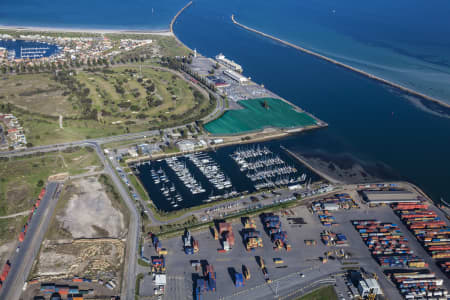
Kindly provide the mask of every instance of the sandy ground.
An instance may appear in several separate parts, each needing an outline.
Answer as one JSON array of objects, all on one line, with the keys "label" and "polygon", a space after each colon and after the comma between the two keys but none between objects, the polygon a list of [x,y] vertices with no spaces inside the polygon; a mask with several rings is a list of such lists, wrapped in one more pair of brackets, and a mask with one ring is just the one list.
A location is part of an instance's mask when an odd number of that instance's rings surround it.
[{"label": "sandy ground", "polygon": [[[50,239],[46,239],[43,244],[34,268],[32,277],[42,281],[71,278],[75,276],[80,276],[107,281],[113,279],[119,283],[124,259],[126,230],[122,213],[114,207],[103,187],[96,176],[73,180],[66,188],[69,198],[61,213],[56,216],[57,222],[53,222],[51,226],[60,226],[59,230],[53,233]],[[62,230],[71,234],[69,235],[59,235]]]},{"label": "sandy ground", "polygon": [[78,192],[71,197],[67,205],[63,216],[56,217],[64,229],[70,232],[73,238],[88,238],[111,237],[118,238],[124,236],[125,230],[123,215],[118,210],[113,207],[110,199],[109,199],[102,186],[95,177],[89,177],[80,179],[73,182]]},{"label": "sandy ground", "polygon": [[350,167],[343,168],[335,163],[327,161],[317,158],[307,157],[306,159],[311,166],[337,180],[343,181],[347,183],[359,183],[380,181],[381,179],[376,176],[372,175],[359,164],[354,164]]},{"label": "sandy ground", "polygon": [[1,245],[0,246],[0,267],[3,267],[4,263],[5,264],[11,253],[16,246],[16,241],[12,241],[14,242],[5,243]]},{"label": "sandy ground", "polygon": [[174,36],[170,30],[154,30],[156,31],[148,30],[127,30],[103,29],[81,28],[60,28],[46,27],[24,26],[12,26],[0,25],[0,29],[7,30],[27,31],[40,32],[66,32],[87,33],[110,34],[146,34],[168,36]]},{"label": "sandy ground", "polygon": [[122,265],[124,257],[125,244],[119,240],[110,240],[99,239],[95,240],[79,240],[72,242],[62,241],[45,241],[39,257],[36,276],[41,277],[54,277],[69,278],[75,276],[84,276],[106,280],[119,276],[120,269]]}]

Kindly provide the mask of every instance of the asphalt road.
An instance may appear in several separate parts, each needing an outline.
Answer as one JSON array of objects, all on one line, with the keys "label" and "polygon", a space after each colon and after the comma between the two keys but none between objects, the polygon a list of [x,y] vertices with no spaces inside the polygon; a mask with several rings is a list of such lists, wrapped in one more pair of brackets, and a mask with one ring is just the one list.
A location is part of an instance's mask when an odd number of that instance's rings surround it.
[{"label": "asphalt road", "polygon": [[52,182],[47,185],[45,194],[28,227],[27,233],[24,240],[20,245],[20,248],[10,260],[11,264],[11,269],[0,293],[0,299],[10,300],[11,299],[19,299],[25,282],[40,248],[42,242],[57,203],[59,195],[59,183]]},{"label": "asphalt road", "polygon": [[[53,213],[57,200],[56,198],[48,210],[49,200],[47,195],[51,195],[56,191],[57,184],[50,183],[46,195],[42,201],[41,205],[36,214],[33,218],[24,242],[21,246],[21,250],[12,261],[12,267],[10,275],[4,285],[0,299],[19,299],[22,288],[32,266],[34,259],[38,252],[49,223],[50,218]],[[23,152],[18,153],[13,151],[9,155],[21,155],[38,152],[52,151],[73,146],[88,146],[93,147],[104,166],[104,172],[110,176],[119,193],[124,200],[130,212],[130,222],[128,231],[127,248],[127,256],[124,266],[124,276],[122,284],[122,299],[134,299],[135,291],[137,252],[137,247],[139,240],[139,233],[140,216],[133,201],[106,159],[98,142],[81,141],[57,146],[48,146],[36,147]],[[137,134],[131,134],[118,137],[113,137],[113,140],[133,139]],[[44,218],[45,226],[36,226],[36,222],[42,218],[43,211],[46,211]],[[30,239],[28,242],[28,237],[36,236],[40,239]],[[100,141],[111,141],[111,138],[104,138]],[[139,136],[149,135],[147,133],[140,133]]]},{"label": "asphalt road", "polygon": [[121,299],[134,299],[135,293],[136,272],[137,252],[138,254],[137,248],[139,243],[140,231],[140,224],[141,222],[139,213],[134,202],[129,196],[129,194],[111,166],[104,155],[103,151],[98,143],[90,143],[95,149],[97,154],[104,166],[104,171],[110,176],[120,195],[125,202],[130,212],[130,219],[127,242],[127,248],[126,252],[128,257],[126,259],[124,265],[124,277],[122,281]]},{"label": "asphalt road", "polygon": [[[94,147],[98,156],[104,165],[105,171],[111,178],[130,211],[130,220],[127,243],[127,256],[124,266],[124,276],[122,284],[122,299],[134,299],[135,293],[136,268],[137,254],[137,247],[139,243],[140,231],[139,227],[141,222],[140,215],[134,202],[129,196],[128,191],[121,182],[119,178],[106,159],[100,145],[106,143],[130,140],[152,136],[159,135],[159,130],[153,130],[136,133],[132,133],[71,142],[58,144],[39,146],[23,150],[16,150],[1,152],[0,157],[22,156],[39,152],[49,152],[63,150],[70,147],[79,146],[87,146]],[[59,184],[54,183],[50,183],[46,194],[42,202],[40,207],[33,218],[29,227],[25,240],[22,244],[19,252],[11,259],[12,267],[9,275],[0,294],[0,299],[19,299],[23,285],[31,269],[34,260],[38,252],[52,215],[58,198],[52,198]],[[224,103],[220,97],[217,97],[217,102],[216,107],[212,113],[204,119],[216,114],[220,110],[224,110]],[[174,129],[183,127],[187,124],[171,128],[169,129]],[[150,212],[149,216],[152,220],[156,221]]]}]

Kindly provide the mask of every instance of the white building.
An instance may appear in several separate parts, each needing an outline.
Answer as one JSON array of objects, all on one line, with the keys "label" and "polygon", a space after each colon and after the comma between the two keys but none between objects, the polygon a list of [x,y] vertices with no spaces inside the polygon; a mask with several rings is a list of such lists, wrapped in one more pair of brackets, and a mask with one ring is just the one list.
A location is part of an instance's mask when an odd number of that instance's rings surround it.
[{"label": "white building", "polygon": [[132,157],[138,157],[138,153],[136,148],[129,148],[128,150],[128,154]]},{"label": "white building", "polygon": [[223,73],[230,78],[235,81],[239,83],[240,84],[248,83],[249,79],[239,73],[236,72],[231,70],[224,70]]},{"label": "white building", "polygon": [[153,283],[157,286],[165,286],[166,284],[166,275],[164,274],[155,274],[153,278]]},{"label": "white building", "polygon": [[185,140],[177,142],[177,147],[178,147],[180,151],[185,152],[193,151],[195,147],[195,144],[193,142]]},{"label": "white building", "polygon": [[322,206],[324,210],[332,211],[336,211],[339,210],[339,206],[335,203],[323,203]]},{"label": "white building", "polygon": [[241,65],[238,64],[231,60],[227,59],[224,55],[220,53],[215,57],[218,62],[227,67],[235,71],[242,73],[243,69]]},{"label": "white building", "polygon": [[368,279],[363,279],[358,282],[358,289],[361,296],[361,297],[365,298],[371,294],[379,295],[383,294],[381,289],[376,279],[370,278],[366,278]]}]

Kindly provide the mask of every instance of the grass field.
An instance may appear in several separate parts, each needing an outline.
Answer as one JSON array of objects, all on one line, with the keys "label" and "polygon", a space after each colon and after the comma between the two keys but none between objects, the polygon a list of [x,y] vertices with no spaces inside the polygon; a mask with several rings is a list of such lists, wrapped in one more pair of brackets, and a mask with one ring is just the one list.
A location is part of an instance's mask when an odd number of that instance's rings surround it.
[{"label": "grass field", "polygon": [[[177,56],[187,56],[191,51],[187,48],[177,42],[175,38],[170,36],[142,35],[135,35],[130,38],[137,39],[152,39],[153,43],[149,45],[137,48],[119,55],[117,59],[126,59],[132,57],[139,57],[144,56],[148,57],[157,56],[168,56],[172,57]],[[106,35],[113,40],[121,37],[121,35],[114,34],[116,35]],[[122,38],[128,38],[123,36]]]},{"label": "grass field", "polygon": [[91,149],[83,148],[73,152],[55,152],[49,153],[39,156],[32,156],[12,158],[7,161],[1,161],[0,166],[0,216],[8,215],[23,211],[30,209],[34,202],[42,187],[38,184],[41,179],[44,184],[50,175],[67,172],[71,175],[75,175],[85,172],[87,167],[94,166],[99,167],[100,163],[95,153]]},{"label": "grass field", "polygon": [[4,244],[11,241],[18,237],[20,232],[28,217],[29,216],[17,216],[19,217],[4,219],[0,219],[0,244]]},{"label": "grass field", "polygon": [[[4,76],[0,81],[0,102],[8,102],[13,103],[19,107],[25,109],[42,114],[57,116],[61,114],[66,116],[74,114],[75,111],[73,110],[72,105],[68,100],[69,96],[64,94],[65,91],[64,86],[52,80],[50,74],[20,74],[22,75],[8,76]],[[52,102],[48,100],[52,98]]]},{"label": "grass field", "polygon": [[254,131],[263,129],[267,127],[284,128],[303,127],[316,124],[315,120],[305,113],[295,111],[292,106],[278,99],[270,98],[262,98],[260,99],[243,100],[238,102],[245,109],[227,111],[219,118],[204,125],[205,129],[211,133],[219,135],[236,134]]},{"label": "grass field", "polygon": [[[106,70],[100,69],[93,71],[80,71],[75,75],[65,72],[60,72],[57,78],[46,74],[4,75],[4,84],[0,84],[0,104],[12,103],[6,110],[6,106],[0,107],[1,112],[10,112],[17,116],[24,129],[28,140],[33,146],[58,143],[148,130],[158,128],[165,128],[192,122],[205,116],[214,106],[206,95],[195,88],[178,75],[171,72],[148,66],[139,67],[115,67]],[[60,128],[59,115],[63,116],[63,128]]]},{"label": "grass field", "polygon": [[321,288],[311,293],[299,298],[296,299],[298,300],[337,300],[338,298],[332,286],[326,286],[328,287]]}]

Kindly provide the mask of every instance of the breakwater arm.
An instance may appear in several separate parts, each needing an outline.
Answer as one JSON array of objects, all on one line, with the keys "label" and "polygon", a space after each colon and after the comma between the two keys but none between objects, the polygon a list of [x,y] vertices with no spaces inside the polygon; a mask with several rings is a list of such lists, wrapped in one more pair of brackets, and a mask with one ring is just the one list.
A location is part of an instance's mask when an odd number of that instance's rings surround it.
[{"label": "breakwater arm", "polygon": [[170,30],[173,34],[173,26],[176,20],[182,12],[190,6],[192,5],[193,1],[191,1],[187,4],[179,11],[177,13],[172,19],[170,23]]},{"label": "breakwater arm", "polygon": [[316,57],[332,63],[339,66],[350,70],[390,86],[401,90],[412,95],[434,102],[445,107],[450,108],[450,104],[443,101],[411,89],[391,81],[382,78],[362,70],[343,63],[331,58],[325,56],[297,45],[291,43],[273,36],[252,28],[237,22],[233,14],[231,17],[232,22],[236,25],[244,29],[255,33],[278,42],[280,43],[298,50]]},{"label": "breakwater arm", "polygon": [[309,162],[300,155],[293,152],[281,145],[280,148],[293,157],[301,163],[306,167],[323,178],[331,183],[336,184],[342,184],[343,182],[334,178],[312,166]]}]

